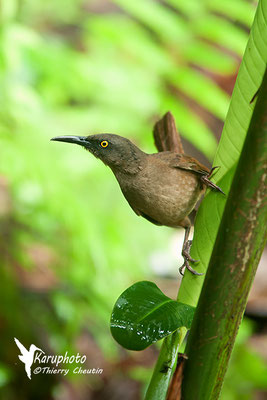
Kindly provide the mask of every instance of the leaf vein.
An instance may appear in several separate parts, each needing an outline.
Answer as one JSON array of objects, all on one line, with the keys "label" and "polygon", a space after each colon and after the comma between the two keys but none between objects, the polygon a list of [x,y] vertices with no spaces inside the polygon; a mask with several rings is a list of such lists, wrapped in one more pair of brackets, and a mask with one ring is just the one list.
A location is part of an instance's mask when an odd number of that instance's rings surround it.
[{"label": "leaf vein", "polygon": [[153,308],[153,310],[151,310],[146,314],[140,318],[135,321],[135,323],[139,323],[145,319],[150,315],[152,314],[158,309],[164,305],[168,303],[171,303],[175,301],[171,299],[167,299],[169,300],[166,300],[158,305],[157,307]]}]

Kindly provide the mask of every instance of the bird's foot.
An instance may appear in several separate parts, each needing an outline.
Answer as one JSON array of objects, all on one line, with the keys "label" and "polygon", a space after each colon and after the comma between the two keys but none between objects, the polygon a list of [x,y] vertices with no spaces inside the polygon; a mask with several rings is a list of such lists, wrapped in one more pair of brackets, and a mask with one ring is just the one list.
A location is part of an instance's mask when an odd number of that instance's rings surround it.
[{"label": "bird's foot", "polygon": [[199,262],[199,260],[197,260],[193,259],[190,255],[190,249],[192,244],[192,240],[187,240],[184,244],[182,251],[182,255],[184,259],[184,263],[179,269],[180,274],[183,275],[185,274],[183,272],[185,268],[189,270],[192,274],[200,276],[205,274],[202,273],[199,273],[192,268],[189,263],[189,261],[195,263]]},{"label": "bird's foot", "polygon": [[187,259],[187,260],[192,262],[195,263],[199,261],[194,259],[190,256],[190,251],[192,244],[192,240],[187,240],[183,246],[182,252],[182,256]]}]

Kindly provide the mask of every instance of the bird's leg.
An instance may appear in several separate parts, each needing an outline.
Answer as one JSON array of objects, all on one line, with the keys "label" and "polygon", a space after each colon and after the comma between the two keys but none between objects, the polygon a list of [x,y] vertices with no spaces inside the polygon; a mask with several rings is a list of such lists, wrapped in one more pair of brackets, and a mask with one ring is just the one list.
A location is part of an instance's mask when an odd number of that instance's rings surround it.
[{"label": "bird's leg", "polygon": [[203,275],[203,273],[199,273],[197,272],[190,266],[189,261],[195,263],[199,261],[194,259],[190,256],[190,249],[192,244],[192,240],[189,240],[190,226],[186,226],[188,227],[185,227],[185,233],[182,251],[182,255],[184,259],[184,264],[179,268],[179,272],[183,275],[183,270],[186,268],[192,273],[195,275]]}]

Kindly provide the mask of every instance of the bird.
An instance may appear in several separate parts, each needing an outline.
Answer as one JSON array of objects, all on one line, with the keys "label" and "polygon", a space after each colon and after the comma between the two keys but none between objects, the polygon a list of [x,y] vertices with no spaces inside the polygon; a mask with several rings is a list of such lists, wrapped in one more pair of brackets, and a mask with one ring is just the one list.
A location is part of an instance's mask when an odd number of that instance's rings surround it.
[{"label": "bird", "polygon": [[18,357],[25,365],[25,370],[27,375],[30,380],[31,378],[31,366],[33,362],[34,354],[37,350],[43,353],[44,353],[42,350],[33,344],[32,343],[28,351],[17,338],[14,338],[16,344],[20,350],[21,351],[21,355],[18,355]]},{"label": "bird", "polygon": [[174,151],[162,151],[158,153],[148,154],[143,151],[127,138],[111,133],[104,133],[85,136],[74,136],[70,135],[54,137],[50,140],[76,144],[84,148],[110,168],[118,182],[123,194],[133,211],[155,225],[161,225],[174,228],[181,227],[185,228],[185,234],[182,252],[184,263],[179,269],[182,275],[185,268],[195,275],[203,275],[192,268],[188,262],[197,263],[190,255],[190,249],[192,242],[189,238],[191,223],[188,217],[198,201],[204,193],[207,186],[224,194],[222,189],[209,180],[215,168],[209,169],[194,158]]}]

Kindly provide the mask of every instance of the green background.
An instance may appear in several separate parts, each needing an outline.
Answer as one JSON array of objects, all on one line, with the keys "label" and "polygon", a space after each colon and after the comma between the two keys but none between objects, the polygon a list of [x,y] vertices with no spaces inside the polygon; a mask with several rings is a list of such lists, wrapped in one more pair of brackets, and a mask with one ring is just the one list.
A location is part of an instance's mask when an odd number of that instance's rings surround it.
[{"label": "green background", "polygon": [[[128,137],[147,152],[154,152],[152,133],[153,124],[168,110],[172,112],[183,137],[186,151],[208,165],[214,156],[240,61],[242,57],[255,11],[255,3],[243,0],[228,1],[210,0],[165,1],[129,0],[100,1],[72,0],[2,0],[0,8],[0,276],[1,281],[0,302],[1,339],[0,360],[0,379],[1,395],[6,399],[73,399],[140,399],[149,379],[159,348],[155,345],[141,353],[123,351],[114,341],[109,330],[109,320],[114,303],[123,290],[138,280],[149,279],[156,282],[167,296],[175,298],[177,290],[178,268],[183,260],[178,258],[183,234],[164,227],[156,227],[135,215],[121,195],[119,187],[109,169],[79,147],[48,141],[53,136],[69,134],[82,135],[104,132],[115,133]],[[267,376],[263,358],[249,346],[249,338],[258,327],[249,320],[242,325],[221,399],[255,399],[256,392],[267,390]],[[103,368],[102,375],[35,375],[30,382],[19,359],[14,337],[18,338],[28,350],[31,342],[49,354],[87,354],[86,368]]]}]

